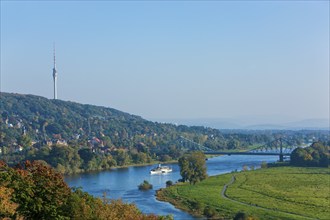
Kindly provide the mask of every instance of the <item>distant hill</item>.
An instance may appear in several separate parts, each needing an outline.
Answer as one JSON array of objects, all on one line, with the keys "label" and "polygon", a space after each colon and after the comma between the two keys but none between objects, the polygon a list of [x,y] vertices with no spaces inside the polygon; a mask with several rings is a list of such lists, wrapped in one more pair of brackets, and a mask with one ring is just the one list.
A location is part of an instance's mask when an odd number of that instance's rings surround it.
[{"label": "distant hill", "polygon": [[329,119],[321,118],[319,119],[309,119],[298,121],[293,122],[289,123],[283,125],[290,128],[301,129],[320,129],[329,130],[330,128],[330,121]]},{"label": "distant hill", "polygon": [[[256,139],[254,135],[238,134],[225,134],[216,129],[199,126],[189,126],[152,122],[139,117],[110,108],[59,100],[55,100],[33,95],[1,93],[0,104],[0,127],[1,131],[0,142],[0,158],[9,161],[17,161],[25,159],[42,159],[61,170],[63,168],[63,172],[75,172],[80,169],[89,170],[115,165],[123,166],[129,164],[144,163],[156,160],[166,161],[176,159],[188,149],[195,150],[198,145],[185,141],[181,137],[188,139],[212,149],[243,148],[261,141],[266,141],[272,137],[262,134]],[[51,146],[67,146],[64,148],[56,148]],[[107,162],[102,162],[102,158],[106,158]]]},{"label": "distant hill", "polygon": [[201,118],[199,119],[155,119],[155,121],[159,121],[177,124],[180,124],[190,126],[202,126],[214,128],[219,129],[243,129],[243,127],[240,123],[233,119],[227,118]]},{"label": "distant hill", "polygon": [[307,120],[303,120],[285,123],[261,124],[256,124],[243,127],[246,129],[257,129],[261,130],[268,129],[287,130],[329,130],[330,128],[329,119],[305,119]]},{"label": "distant hill", "polygon": [[[55,100],[33,95],[14,94],[2,92],[0,98],[0,159],[13,163],[26,159],[37,160],[43,160],[63,173],[72,173],[84,170],[91,170],[106,169],[112,166],[123,166],[131,164],[148,163],[155,161],[168,161],[179,158],[186,150],[199,150],[201,145],[212,150],[241,149],[254,145],[266,143],[274,139],[274,132],[258,132],[224,131],[202,126],[191,126],[152,122],[144,119],[139,116],[129,114],[112,108],[81,104],[69,101]],[[304,133],[289,133],[292,140],[298,143],[306,142],[318,137],[325,138],[326,134],[314,132]]]},{"label": "distant hill", "polygon": [[253,121],[252,119],[246,118],[207,118],[203,119],[168,119],[156,120],[161,121],[169,122],[191,126],[192,125],[199,126],[203,126],[215,128],[220,129],[235,129],[258,130],[330,130],[330,120],[325,118],[315,119],[310,119],[288,122],[275,122],[274,118],[270,123],[262,123],[259,121],[267,121],[267,119]]}]

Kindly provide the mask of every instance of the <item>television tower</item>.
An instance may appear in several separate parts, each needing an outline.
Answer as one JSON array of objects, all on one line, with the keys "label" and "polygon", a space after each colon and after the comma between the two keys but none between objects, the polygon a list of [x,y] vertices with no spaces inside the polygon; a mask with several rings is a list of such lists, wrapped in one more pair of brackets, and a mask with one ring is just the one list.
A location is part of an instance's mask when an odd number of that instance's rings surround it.
[{"label": "television tower", "polygon": [[55,51],[55,43],[54,45],[53,51],[54,55],[53,53],[54,57],[54,61],[53,74],[54,92],[54,100],[58,99],[57,98],[57,73],[56,66]]}]

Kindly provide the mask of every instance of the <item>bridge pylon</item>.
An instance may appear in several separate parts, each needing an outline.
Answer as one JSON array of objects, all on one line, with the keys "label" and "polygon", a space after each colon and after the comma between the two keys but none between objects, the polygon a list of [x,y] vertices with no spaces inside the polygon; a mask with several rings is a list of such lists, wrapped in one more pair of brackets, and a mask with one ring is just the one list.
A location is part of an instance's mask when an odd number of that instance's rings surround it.
[{"label": "bridge pylon", "polygon": [[282,138],[279,139],[280,143],[280,151],[279,158],[279,162],[283,162],[284,161],[283,148],[282,142]]},{"label": "bridge pylon", "polygon": [[211,149],[208,148],[202,145],[182,136],[181,135],[179,139],[182,146],[186,145],[186,150],[191,151],[195,150],[202,151],[206,154],[217,155],[260,155],[279,156],[279,162],[284,162],[284,157],[286,156],[290,156],[292,151],[293,150],[298,147],[296,146],[287,146],[287,144],[292,145],[289,141],[284,138],[281,137],[267,143],[251,151],[242,152],[232,151],[218,151]]}]

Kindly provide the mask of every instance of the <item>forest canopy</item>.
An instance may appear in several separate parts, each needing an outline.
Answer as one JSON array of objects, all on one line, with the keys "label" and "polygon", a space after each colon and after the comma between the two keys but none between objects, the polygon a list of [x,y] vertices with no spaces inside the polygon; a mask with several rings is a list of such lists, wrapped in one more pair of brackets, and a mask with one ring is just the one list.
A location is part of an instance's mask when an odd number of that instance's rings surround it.
[{"label": "forest canopy", "polygon": [[2,92],[0,102],[0,158],[11,165],[27,160],[42,160],[53,167],[59,172],[68,174],[94,170],[101,170],[116,166],[124,166],[136,164],[143,164],[157,162],[165,162],[177,160],[187,152],[199,150],[201,146],[211,150],[242,150],[254,148],[274,140],[278,136],[284,136],[294,145],[300,145],[310,143],[316,139],[324,142],[329,141],[329,133],[325,131],[277,131],[267,130],[263,131],[221,130],[200,126],[188,126],[154,122],[111,108],[75,103],[69,101],[55,100],[33,95],[11,94]]}]

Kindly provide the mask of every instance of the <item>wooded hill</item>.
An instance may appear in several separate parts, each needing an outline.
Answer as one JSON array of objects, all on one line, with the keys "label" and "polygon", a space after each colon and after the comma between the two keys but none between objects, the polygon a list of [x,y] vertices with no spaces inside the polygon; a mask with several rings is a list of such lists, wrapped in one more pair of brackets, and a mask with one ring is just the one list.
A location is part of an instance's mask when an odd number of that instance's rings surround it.
[{"label": "wooded hill", "polygon": [[[0,102],[0,158],[13,164],[25,159],[36,160],[43,160],[64,173],[69,173],[87,170],[106,169],[112,166],[122,166],[131,164],[146,163],[154,161],[167,161],[179,158],[183,153],[185,149],[191,149],[197,146],[185,141],[181,137],[188,139],[214,150],[242,149],[252,145],[262,144],[273,139],[274,132],[256,132],[222,131],[215,129],[197,126],[193,127],[152,122],[139,117],[110,108],[76,103],[68,101],[55,100],[33,95],[1,93]],[[290,134],[293,141],[302,142],[312,137],[321,135],[314,130],[313,132],[299,134],[295,133]]]}]

